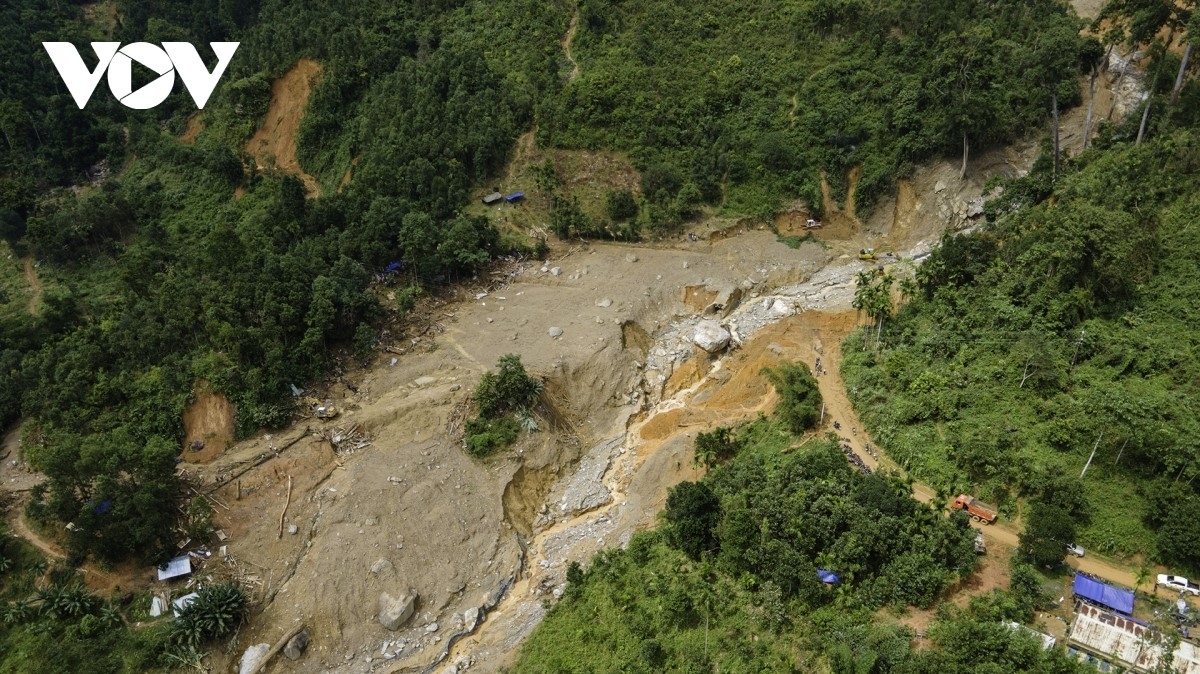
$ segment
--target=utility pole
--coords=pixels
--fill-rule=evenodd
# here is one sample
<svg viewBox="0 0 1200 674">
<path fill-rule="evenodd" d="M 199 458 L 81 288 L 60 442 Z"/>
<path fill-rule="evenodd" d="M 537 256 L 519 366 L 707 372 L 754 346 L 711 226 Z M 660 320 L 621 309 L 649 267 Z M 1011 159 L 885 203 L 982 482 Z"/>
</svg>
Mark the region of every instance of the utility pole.
<svg viewBox="0 0 1200 674">
<path fill-rule="evenodd" d="M 1087 470 L 1090 466 L 1095 455 L 1099 444 L 1103 436 L 1103 430 L 1098 437 L 1096 441 L 1090 456 L 1081 473 L 1080 478 L 1082 480 Z"/>
</svg>

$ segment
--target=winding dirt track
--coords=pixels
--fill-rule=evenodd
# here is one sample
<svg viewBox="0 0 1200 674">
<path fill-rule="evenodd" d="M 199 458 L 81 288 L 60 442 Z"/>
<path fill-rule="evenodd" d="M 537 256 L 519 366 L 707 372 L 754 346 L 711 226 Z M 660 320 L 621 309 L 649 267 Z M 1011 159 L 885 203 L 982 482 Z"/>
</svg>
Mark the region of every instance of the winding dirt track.
<svg viewBox="0 0 1200 674">
<path fill-rule="evenodd" d="M 36 273 L 32 258 L 26 257 L 23 261 L 23 271 L 24 277 L 32 293 L 28 303 L 28 310 L 30 314 L 36 315 L 41 300 L 42 292 L 42 285 Z"/>
<path fill-rule="evenodd" d="M 577 9 L 570 21 L 567 33 L 563 36 L 562 46 L 566 59 L 571 63 L 572 69 L 568 76 L 568 82 L 574 81 L 579 76 L 580 70 L 579 66 L 572 54 L 571 45 L 577 31 L 579 18 L 579 12 Z"/>
<path fill-rule="evenodd" d="M 822 363 L 828 373 L 817 378 L 826 407 L 827 419 L 838 419 L 843 425 L 842 432 L 856 453 L 873 469 L 882 464 L 884 468 L 904 474 L 903 469 L 883 453 L 879 453 L 881 460 L 877 460 L 867 454 L 865 448 L 867 442 L 877 447 L 863 427 L 849 400 L 840 372 L 840 366 L 842 361 L 841 340 L 849 333 L 835 334 L 831 331 L 821 338 L 829 345 Z M 1068 557 L 1066 562 L 1073 568 L 1127 587 L 1135 587 L 1137 583 L 1136 575 L 1127 568 L 1092 556 L 1086 556 L 1082 558 Z M 987 526 L 972 521 L 972 526 L 982 529 L 989 544 L 1017 548 L 1019 532 L 1015 522 L 999 522 Z M 932 502 L 936 497 L 936 491 L 927 485 L 917 482 L 913 482 L 913 497 L 923 502 Z"/>
</svg>

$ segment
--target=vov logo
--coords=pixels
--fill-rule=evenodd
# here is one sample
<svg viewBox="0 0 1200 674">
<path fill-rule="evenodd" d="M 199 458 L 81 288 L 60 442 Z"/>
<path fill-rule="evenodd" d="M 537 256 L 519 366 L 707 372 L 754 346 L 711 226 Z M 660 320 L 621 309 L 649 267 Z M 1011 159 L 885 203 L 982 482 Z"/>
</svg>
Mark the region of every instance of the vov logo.
<svg viewBox="0 0 1200 674">
<path fill-rule="evenodd" d="M 240 43 L 236 42 L 214 42 L 210 44 L 219 61 L 210 73 L 192 44 L 184 42 L 163 42 L 161 47 L 145 42 L 136 42 L 123 46 L 118 42 L 91 42 L 98 61 L 94 71 L 89 71 L 74 45 L 67 42 L 42 42 L 43 45 L 79 108 L 84 109 L 106 69 L 110 92 L 124 105 L 134 109 L 149 109 L 163 102 L 172 92 L 176 71 L 199 109 L 203 108 Z M 132 64 L 134 60 L 160 75 L 157 79 L 132 92 Z"/>
</svg>

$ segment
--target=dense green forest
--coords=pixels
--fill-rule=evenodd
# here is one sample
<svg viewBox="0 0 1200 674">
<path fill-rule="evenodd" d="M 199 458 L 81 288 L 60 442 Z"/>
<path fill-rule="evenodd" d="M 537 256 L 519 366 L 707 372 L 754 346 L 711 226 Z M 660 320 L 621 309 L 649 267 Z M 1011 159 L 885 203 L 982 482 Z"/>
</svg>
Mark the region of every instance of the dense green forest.
<svg viewBox="0 0 1200 674">
<path fill-rule="evenodd" d="M 111 27 L 87 19 L 78 5 L 32 1 L 4 7 L 3 69 L 6 152 L 1 166 L 3 234 L 14 254 L 36 258 L 46 290 L 33 316 L 15 295 L 0 310 L 0 427 L 24 416 L 35 420 L 26 443 L 28 458 L 52 479 L 35 504 L 33 514 L 81 524 L 69 543 L 75 552 L 115 559 L 134 553 L 153 558 L 169 548 L 175 456 L 182 437 L 181 414 L 197 380 L 206 380 L 235 403 L 240 433 L 284 423 L 292 417 L 291 383 L 301 386 L 324 375 L 339 344 L 369 354 L 384 310 L 369 288 L 373 275 L 394 259 L 406 264 L 402 276 L 413 283 L 460 279 L 503 252 L 498 232 L 484 220 L 456 215 L 470 187 L 499 167 L 518 132 L 532 125 L 536 104 L 559 88 L 555 57 L 567 14 L 541 2 L 473 3 L 360 4 L 332 13 L 327 3 L 228 4 L 212 2 L 117 3 L 117 21 Z M 42 39 L 72 39 L 78 43 L 109 37 L 126 42 L 141 39 L 240 40 L 243 44 L 204 113 L 205 131 L 191 147 L 175 139 L 194 109 L 181 88 L 161 107 L 146 112 L 124 109 L 101 86 L 85 112 L 77 110 L 39 44 Z M 307 200 L 300 180 L 255 166 L 240 150 L 267 107 L 270 81 L 302 57 L 318 58 L 324 70 L 301 131 L 302 160 L 320 176 L 325 162 L 362 156 L 354 181 L 344 192 Z M 89 187 L 86 169 L 104 158 L 116 175 Z M 58 113 L 77 127 L 59 133 Z"/>
<path fill-rule="evenodd" d="M 1054 93 L 1062 105 L 1079 99 L 1076 71 L 1094 52 L 1077 36 L 1081 24 L 1056 1 L 997 3 L 953 0 L 928 3 L 809 0 L 742 4 L 713 0 L 689 3 L 582 0 L 573 51 L 583 67 L 579 76 L 539 117 L 539 138 L 562 147 L 615 148 L 629 151 L 643 172 L 642 187 L 654 224 L 673 223 L 704 203 L 721 204 L 734 214 L 768 216 L 796 196 L 820 210 L 820 175 L 825 172 L 838 200 L 845 198 L 850 169 L 861 169 L 855 196 L 862 213 L 921 160 L 941 152 L 960 152 L 1010 139 L 1048 116 Z"/>
<path fill-rule="evenodd" d="M 627 549 L 602 552 L 586 568 L 571 567 L 566 591 L 524 647 L 515 672 L 824 671 L 842 673 L 1077 672 L 1061 650 L 1043 651 L 1032 637 L 1000 626 L 1000 619 L 1028 620 L 1041 601 L 1038 579 L 1026 565 L 1014 567 L 1013 590 L 979 598 L 967 610 L 943 610 L 927 632 L 932 648 L 914 650 L 914 633 L 877 611 L 882 607 L 932 606 L 951 582 L 974 571 L 973 534 L 964 513 L 948 519 L 939 510 L 911 499 L 909 485 L 893 476 L 861 473 L 848 464 L 834 439 L 810 441 L 798 448 L 788 420 L 774 416 L 737 429 L 735 457 L 711 470 L 700 482 L 684 482 L 671 490 L 657 530 L 636 535 Z M 818 568 L 836 571 L 841 579 L 831 586 L 818 580 Z"/>
<path fill-rule="evenodd" d="M 1200 473 L 1200 345 L 1195 328 L 1200 306 L 1200 231 L 1194 226 L 1200 211 L 1200 135 L 1196 130 L 1200 86 L 1188 80 L 1173 94 L 1180 59 L 1159 46 L 1149 70 L 1154 91 L 1146 104 L 1156 111 L 1142 132 L 1138 114 L 1106 133 L 1054 181 L 1050 157 L 1044 157 L 1029 176 L 1005 183 L 1003 196 L 989 204 L 987 225 L 973 234 L 949 237 L 918 270 L 917 282 L 894 317 L 886 317 L 878 340 L 873 332 L 854 336 L 845 343 L 847 385 L 868 426 L 890 455 L 919 478 L 949 493 L 971 489 L 1016 515 L 1018 498 L 1054 508 L 1076 521 L 1083 545 L 1101 552 L 1128 555 L 1143 552 L 1180 570 L 1200 571 L 1200 497 L 1195 479 Z"/>
</svg>

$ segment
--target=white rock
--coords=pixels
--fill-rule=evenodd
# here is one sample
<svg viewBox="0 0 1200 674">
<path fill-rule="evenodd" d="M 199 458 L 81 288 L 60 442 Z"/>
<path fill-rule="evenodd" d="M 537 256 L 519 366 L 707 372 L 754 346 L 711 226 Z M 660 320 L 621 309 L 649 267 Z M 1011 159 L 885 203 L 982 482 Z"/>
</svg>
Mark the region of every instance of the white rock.
<svg viewBox="0 0 1200 674">
<path fill-rule="evenodd" d="M 393 565 L 389 560 L 381 558 L 375 561 L 370 568 L 370 572 L 373 574 L 380 574 L 392 569 Z"/>
<path fill-rule="evenodd" d="M 248 647 L 241 658 L 239 670 L 239 674 L 248 674 L 256 669 L 258 665 L 271 649 L 271 644 L 262 643 Z"/>
<path fill-rule="evenodd" d="M 639 259 L 636 254 L 630 253 L 625 256 L 625 260 L 630 263 L 636 263 Z"/>
<path fill-rule="evenodd" d="M 731 336 L 728 330 L 715 321 L 705 320 L 697 323 L 692 342 L 708 353 L 719 352 L 728 346 Z"/>
<path fill-rule="evenodd" d="M 386 593 L 381 593 L 379 600 L 378 619 L 381 625 L 390 630 L 396 630 L 406 622 L 414 613 L 417 596 L 415 592 L 396 598 Z"/>
<path fill-rule="evenodd" d="M 431 633 L 435 632 L 439 629 L 439 625 L 435 622 L 426 626 L 425 630 L 427 633 Z"/>
<path fill-rule="evenodd" d="M 934 189 L 935 193 L 939 193 L 945 190 L 947 186 L 944 181 L 938 180 L 935 184 Z"/>
<path fill-rule="evenodd" d="M 777 299 L 771 304 L 770 311 L 774 316 L 785 317 L 791 315 L 792 311 L 791 307 L 781 299 Z"/>
<path fill-rule="evenodd" d="M 554 267 L 550 269 L 550 274 L 557 277 L 557 276 L 561 275 L 562 271 L 560 267 Z"/>
<path fill-rule="evenodd" d="M 596 302 L 596 306 L 603 308 L 607 308 L 611 306 L 613 302 L 610 298 L 602 298 Z"/>
<path fill-rule="evenodd" d="M 554 338 L 561 337 L 564 333 L 563 329 L 559 327 L 555 326 L 548 329 L 548 335 Z"/>
<path fill-rule="evenodd" d="M 298 533 L 298 526 L 294 524 L 290 524 L 287 528 L 289 534 L 294 535 Z"/>
</svg>

